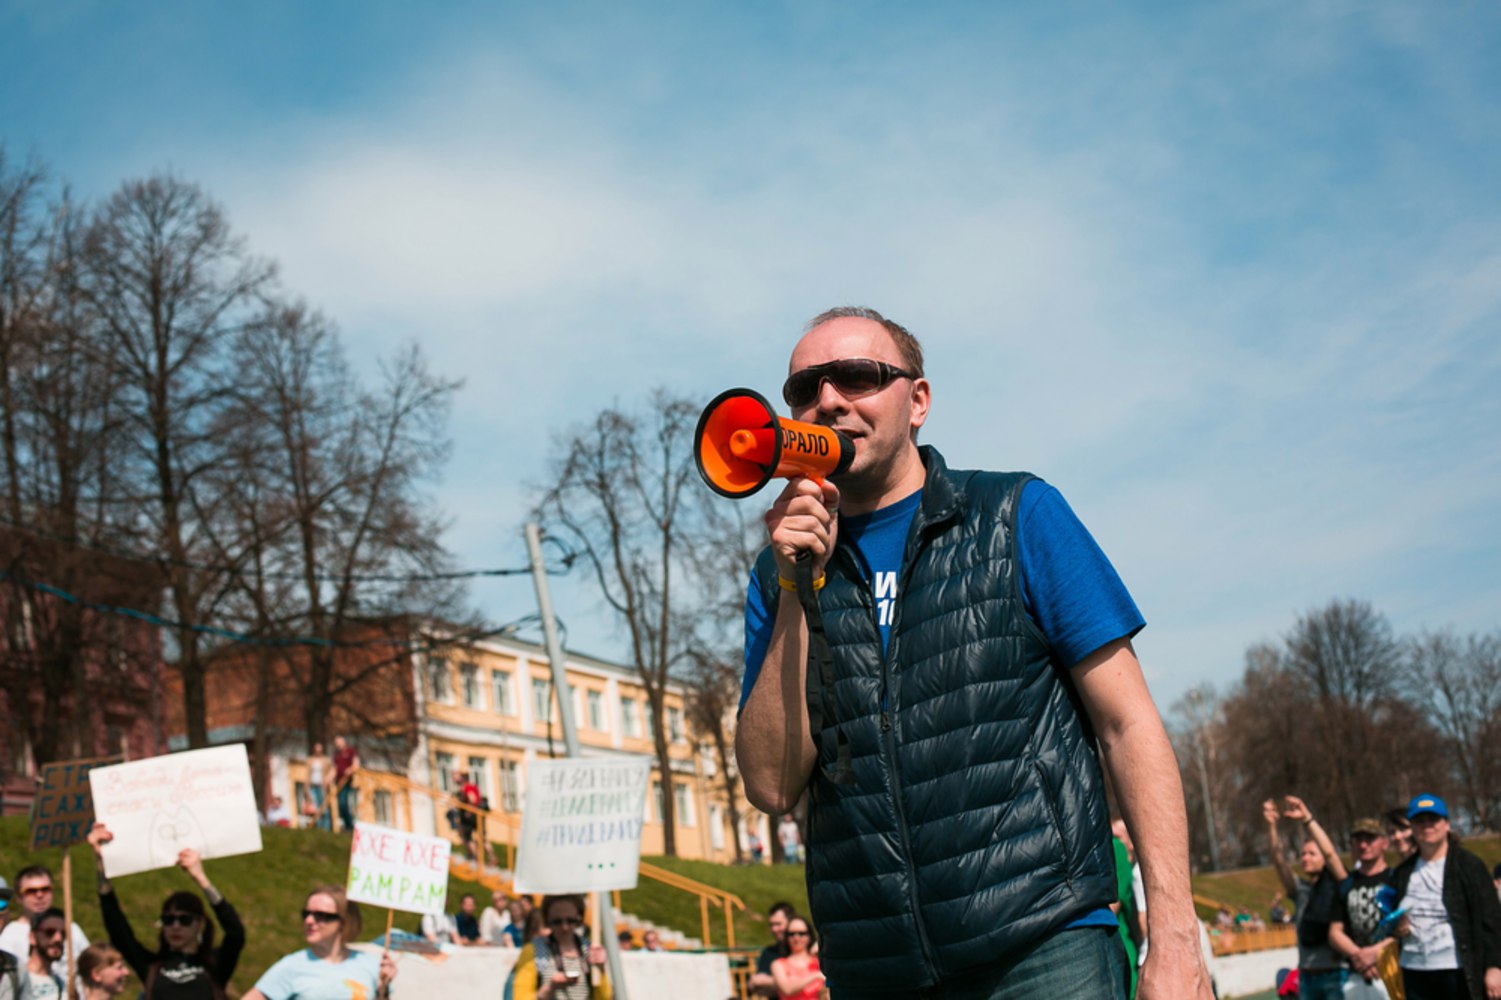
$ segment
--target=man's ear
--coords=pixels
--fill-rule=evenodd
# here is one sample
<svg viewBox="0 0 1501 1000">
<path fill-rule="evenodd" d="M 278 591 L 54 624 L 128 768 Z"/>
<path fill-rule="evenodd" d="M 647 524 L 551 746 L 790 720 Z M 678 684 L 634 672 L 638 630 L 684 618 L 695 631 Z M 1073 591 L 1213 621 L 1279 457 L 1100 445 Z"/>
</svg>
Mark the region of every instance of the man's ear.
<svg viewBox="0 0 1501 1000">
<path fill-rule="evenodd" d="M 912 388 L 911 419 L 910 424 L 914 439 L 919 428 L 925 423 L 931 403 L 931 387 L 927 379 L 923 378 L 913 379 Z"/>
</svg>

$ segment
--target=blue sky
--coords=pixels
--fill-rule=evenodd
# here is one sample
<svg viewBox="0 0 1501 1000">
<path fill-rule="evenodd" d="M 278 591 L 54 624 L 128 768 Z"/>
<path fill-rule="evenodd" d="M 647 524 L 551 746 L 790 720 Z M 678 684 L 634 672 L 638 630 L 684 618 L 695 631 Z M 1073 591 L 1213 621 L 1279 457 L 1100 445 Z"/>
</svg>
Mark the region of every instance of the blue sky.
<svg viewBox="0 0 1501 1000">
<path fill-rule="evenodd" d="M 1224 686 L 1239 674 L 1246 645 L 1282 634 L 1300 612 L 1334 598 L 1367 598 L 1403 629 L 1495 630 L 1501 618 L 1501 4 L 1483 2 L 1120 4 L 439 4 L 354 3 L 170 4 L 0 0 L 0 139 L 13 155 L 34 150 L 84 197 L 102 196 L 124 179 L 167 166 L 207 187 L 258 252 L 280 260 L 284 283 L 333 315 L 361 364 L 416 336 L 440 371 L 467 378 L 454 413 L 455 452 L 438 497 L 454 520 L 447 540 L 465 566 L 517 565 L 529 486 L 545 477 L 548 435 L 659 384 L 702 397 L 745 383 L 774 396 L 801 322 L 831 304 L 871 304 L 924 339 L 936 401 L 926 435 L 957 466 L 1032 469 L 1060 487 L 1115 561 L 1150 622 L 1137 644 L 1160 702 L 1205 679 Z M 563 583 L 555 596 L 576 647 L 611 656 L 622 648 L 588 591 Z M 489 618 L 509 621 L 532 608 L 530 586 L 522 581 L 476 585 L 472 597 Z"/>
</svg>

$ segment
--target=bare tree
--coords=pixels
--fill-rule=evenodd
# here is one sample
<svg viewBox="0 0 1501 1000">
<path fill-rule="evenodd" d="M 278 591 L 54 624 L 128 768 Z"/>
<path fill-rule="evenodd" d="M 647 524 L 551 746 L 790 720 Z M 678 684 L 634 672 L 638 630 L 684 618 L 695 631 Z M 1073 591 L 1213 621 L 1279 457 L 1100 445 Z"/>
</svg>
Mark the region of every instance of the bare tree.
<svg viewBox="0 0 1501 1000">
<path fill-rule="evenodd" d="M 197 626 L 208 623 L 233 586 L 233 574 L 199 568 L 226 545 L 213 540 L 214 527 L 223 522 L 225 497 L 210 489 L 210 472 L 224 457 L 223 441 L 214 431 L 233 379 L 227 364 L 230 344 L 272 281 L 274 267 L 250 256 L 242 239 L 234 235 L 222 210 L 198 186 L 160 173 L 144 180 L 126 182 L 103 206 L 91 226 L 85 249 L 84 287 L 107 336 L 113 361 L 122 374 L 135 480 L 139 540 L 160 553 L 162 578 L 178 628 L 175 636 L 189 746 L 207 746 L 205 663 Z"/>
<path fill-rule="evenodd" d="M 1447 757 L 1452 760 L 1469 814 L 1485 829 L 1501 829 L 1501 756 L 1496 752 L 1501 743 L 1501 633 L 1463 637 L 1447 631 L 1428 633 L 1411 640 L 1408 650 L 1413 695 L 1418 704 L 1429 706 L 1441 732 Z"/>
<path fill-rule="evenodd" d="M 614 407 L 601 412 L 589 426 L 572 434 L 561 444 L 551 486 L 539 506 L 544 522 L 578 545 L 593 570 L 603 598 L 626 630 L 631 658 L 652 712 L 654 745 L 661 779 L 665 853 L 676 855 L 674 795 L 664 703 L 667 685 L 692 643 L 692 632 L 682 620 L 697 608 L 693 580 L 696 530 L 701 523 L 706 491 L 699 491 L 692 452 L 699 405 L 658 389 L 640 416 Z"/>
<path fill-rule="evenodd" d="M 446 419 L 450 398 L 460 383 L 435 376 L 413 346 L 382 367 L 382 382 L 376 390 L 364 391 L 350 374 L 337 335 L 327 320 L 301 303 L 272 305 L 238 337 L 233 357 L 239 377 L 224 422 L 228 434 L 246 442 L 230 474 L 255 480 L 262 510 L 243 509 L 237 516 L 263 546 L 253 579 L 265 581 L 267 565 L 296 577 L 296 589 L 278 593 L 276 609 L 262 603 L 269 590 L 259 585 L 254 602 L 262 621 L 277 621 L 315 642 L 305 646 L 301 668 L 292 675 L 300 690 L 307 743 L 328 742 L 327 728 L 336 697 L 351 678 L 340 673 L 343 646 L 384 631 L 393 644 L 410 638 L 406 614 L 451 617 L 460 591 L 440 575 L 451 567 L 440 541 L 441 527 L 420 486 L 439 469 L 447 454 Z"/>
<path fill-rule="evenodd" d="M 97 553 L 107 535 L 115 496 L 118 380 L 100 346 L 97 318 L 79 291 L 77 215 L 64 192 L 54 192 L 34 164 L 9 174 L 0 152 L 0 449 L 3 453 L 5 541 L 6 615 L 12 619 L 8 656 L 16 670 L 7 686 L 14 718 L 40 761 L 97 752 L 107 713 L 122 672 L 104 666 L 129 666 L 145 650 L 128 641 L 119 623 L 88 604 L 135 604 L 150 591 L 149 573 Z M 32 685 L 41 691 L 40 712 L 20 710 Z"/>
</svg>

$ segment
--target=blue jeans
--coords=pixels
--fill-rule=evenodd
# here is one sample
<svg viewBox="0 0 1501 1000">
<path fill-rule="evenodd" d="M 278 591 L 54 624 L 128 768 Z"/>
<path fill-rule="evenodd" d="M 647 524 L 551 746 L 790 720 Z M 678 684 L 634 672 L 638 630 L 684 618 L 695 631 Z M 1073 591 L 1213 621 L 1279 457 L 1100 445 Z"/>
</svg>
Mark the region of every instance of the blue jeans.
<svg viewBox="0 0 1501 1000">
<path fill-rule="evenodd" d="M 935 1000 L 1038 1000 L 1045 997 L 1065 1000 L 1128 1000 L 1128 975 L 1125 952 L 1116 927 L 1084 927 L 1061 930 L 994 964 L 944 982 L 917 995 Z M 835 1000 L 859 995 L 842 991 L 834 984 L 830 991 Z"/>
<path fill-rule="evenodd" d="M 328 830 L 332 829 L 331 816 L 323 808 L 325 800 L 325 788 L 321 785 L 310 785 L 309 793 L 317 814 L 316 824 L 318 828 Z"/>
<path fill-rule="evenodd" d="M 1299 992 L 1299 1000 L 1342 1000 L 1344 982 L 1349 970 L 1342 969 L 1322 971 L 1316 971 L 1300 969 L 1298 978 Z"/>
<path fill-rule="evenodd" d="M 340 787 L 337 799 L 339 813 L 344 832 L 351 832 L 354 828 L 354 814 L 357 807 L 358 790 L 350 783 Z"/>
</svg>

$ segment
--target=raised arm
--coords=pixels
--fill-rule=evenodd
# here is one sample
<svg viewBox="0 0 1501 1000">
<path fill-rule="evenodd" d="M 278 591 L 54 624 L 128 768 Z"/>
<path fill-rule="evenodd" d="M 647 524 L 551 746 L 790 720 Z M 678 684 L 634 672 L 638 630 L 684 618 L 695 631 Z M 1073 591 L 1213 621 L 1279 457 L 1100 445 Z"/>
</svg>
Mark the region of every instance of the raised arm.
<svg viewBox="0 0 1501 1000">
<path fill-rule="evenodd" d="M 1102 646 L 1071 669 L 1071 674 L 1099 740 L 1103 762 L 1110 775 L 1142 868 L 1151 945 L 1137 991 L 1141 1000 L 1159 1000 L 1164 997 L 1207 999 L 1213 996 L 1200 950 L 1199 929 L 1189 878 L 1187 819 L 1177 761 L 1129 640 L 1123 638 Z"/>
<path fill-rule="evenodd" d="M 1278 825 L 1280 812 L 1274 800 L 1268 799 L 1263 804 L 1263 814 L 1268 826 L 1268 839 L 1272 862 L 1283 885 L 1285 893 L 1291 898 L 1297 893 L 1297 881 L 1287 861 Z"/>
<path fill-rule="evenodd" d="M 816 751 L 810 736 L 806 702 L 807 626 L 795 592 L 782 588 L 779 593 L 771 640 L 737 726 L 736 753 L 748 800 L 762 811 L 775 815 L 791 810 L 804 791 L 816 762 Z M 813 561 L 813 579 L 821 579 L 825 562 L 834 545 L 838 528 L 831 510 L 838 508 L 838 490 L 831 484 L 798 478 L 792 480 L 765 516 L 780 577 L 792 581 L 799 552 L 807 552 Z"/>
<path fill-rule="evenodd" d="M 1282 816 L 1302 822 L 1325 858 L 1328 870 L 1336 881 L 1342 881 L 1348 877 L 1348 871 L 1329 837 L 1322 827 L 1313 817 L 1310 810 L 1300 798 L 1293 796 L 1286 796 Z"/>
</svg>

